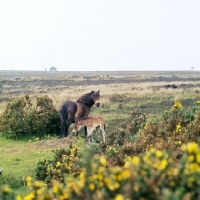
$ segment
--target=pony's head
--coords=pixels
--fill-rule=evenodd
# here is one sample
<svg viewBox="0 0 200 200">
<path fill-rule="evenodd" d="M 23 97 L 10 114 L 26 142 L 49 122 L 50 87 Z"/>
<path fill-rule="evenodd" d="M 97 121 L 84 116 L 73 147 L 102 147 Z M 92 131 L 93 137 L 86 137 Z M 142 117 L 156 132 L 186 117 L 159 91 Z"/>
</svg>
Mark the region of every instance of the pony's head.
<svg viewBox="0 0 200 200">
<path fill-rule="evenodd" d="M 100 107 L 100 91 L 96 92 L 97 91 L 92 91 L 91 94 L 92 100 L 93 98 L 94 104 L 98 107 Z"/>
</svg>

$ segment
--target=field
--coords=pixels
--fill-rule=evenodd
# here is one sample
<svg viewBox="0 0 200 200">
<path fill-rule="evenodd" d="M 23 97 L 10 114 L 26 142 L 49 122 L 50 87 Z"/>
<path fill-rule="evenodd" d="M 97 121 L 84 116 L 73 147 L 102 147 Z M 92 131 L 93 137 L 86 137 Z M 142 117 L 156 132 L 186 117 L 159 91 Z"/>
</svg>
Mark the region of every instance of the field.
<svg viewBox="0 0 200 200">
<path fill-rule="evenodd" d="M 165 110 L 170 110 L 175 101 L 180 101 L 182 105 L 185 109 L 190 109 L 195 101 L 200 100 L 200 71 L 120 71 L 103 72 L 99 71 L 85 72 L 75 72 L 71 71 L 59 72 L 37 71 L 0 71 L 0 114 L 4 113 L 7 104 L 14 99 L 28 94 L 33 100 L 36 95 L 47 95 L 53 100 L 53 104 L 57 110 L 65 100 L 70 100 L 75 101 L 82 95 L 94 90 L 100 90 L 101 98 L 101 108 L 92 107 L 90 115 L 95 116 L 103 116 L 106 122 L 106 131 L 108 135 L 119 128 L 120 124 L 129 120 L 131 113 L 134 111 L 145 114 L 147 120 L 155 119 L 160 120 Z M 3 176 L 0 174 L 0 184 L 9 184 L 16 194 L 21 193 L 26 194 L 30 191 L 26 186 L 26 176 L 34 176 L 36 164 L 38 160 L 47 159 L 52 159 L 52 150 L 68 147 L 70 143 L 65 139 L 59 139 L 55 136 L 33 137 L 26 137 L 16 140 L 8 138 L 4 132 L 0 133 L 0 168 L 3 168 Z M 84 150 L 86 146 L 82 130 L 81 137 L 77 138 L 77 142 Z M 174 84 L 179 88 L 173 89 L 166 89 L 167 84 Z"/>
</svg>

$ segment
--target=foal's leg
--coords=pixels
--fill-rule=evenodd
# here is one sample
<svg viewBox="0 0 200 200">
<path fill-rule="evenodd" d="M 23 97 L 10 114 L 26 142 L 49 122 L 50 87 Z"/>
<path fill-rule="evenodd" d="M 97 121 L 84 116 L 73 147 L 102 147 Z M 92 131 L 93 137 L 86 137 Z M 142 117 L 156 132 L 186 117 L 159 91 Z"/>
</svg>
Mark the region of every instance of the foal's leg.
<svg viewBox="0 0 200 200">
<path fill-rule="evenodd" d="M 90 141 L 93 143 L 96 141 L 92 138 L 92 134 L 90 137 Z"/>
<path fill-rule="evenodd" d="M 105 143 L 105 139 L 106 133 L 104 129 L 104 127 L 100 126 L 100 128 L 102 133 L 103 139 L 104 144 Z"/>
<path fill-rule="evenodd" d="M 92 134 L 94 131 L 95 129 L 97 132 L 96 128 L 90 128 L 91 134 L 91 138 L 90 136 L 91 142 L 96 143 L 94 142 L 98 142 L 94 140 L 92 136 Z"/>
<path fill-rule="evenodd" d="M 94 130 L 94 128 L 89 128 L 88 126 L 87 131 L 87 135 L 88 145 L 90 145 L 92 141 L 92 134 Z"/>
<path fill-rule="evenodd" d="M 96 141 L 92 138 L 92 134 L 94 130 L 94 128 L 92 127 L 86 127 L 86 130 L 89 130 L 90 133 L 91 131 L 90 142 L 94 142 Z"/>
<path fill-rule="evenodd" d="M 99 135 L 100 133 L 99 126 L 95 128 L 96 134 L 97 132 L 96 138 L 96 142 L 99 143 Z"/>
</svg>

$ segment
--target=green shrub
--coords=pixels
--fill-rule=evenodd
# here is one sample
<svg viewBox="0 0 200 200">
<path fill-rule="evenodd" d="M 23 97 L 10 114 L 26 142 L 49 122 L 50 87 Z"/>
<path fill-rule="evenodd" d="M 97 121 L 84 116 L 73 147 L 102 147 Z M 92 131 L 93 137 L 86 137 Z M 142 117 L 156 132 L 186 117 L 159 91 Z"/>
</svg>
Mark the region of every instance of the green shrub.
<svg viewBox="0 0 200 200">
<path fill-rule="evenodd" d="M 183 154 L 181 147 L 184 144 L 194 141 L 198 143 L 200 142 L 200 126 L 199 122 L 200 118 L 200 101 L 196 101 L 190 109 L 184 109 L 180 101 L 175 101 L 171 109 L 165 111 L 162 118 L 158 119 L 155 118 L 146 120 L 145 115 L 137 112 L 137 111 L 132 112 L 129 120 L 120 124 L 118 129 L 115 130 L 108 135 L 106 139 L 106 144 L 100 144 L 96 151 L 100 154 L 105 154 L 109 158 L 109 162 L 113 165 L 117 165 L 120 166 L 124 164 L 123 158 L 126 156 L 134 156 L 145 152 L 153 147 L 160 150 L 166 150 L 171 153 L 171 156 L 179 161 Z"/>
<path fill-rule="evenodd" d="M 18 176 L 11 173 L 8 175 L 5 176 L 3 173 L 0 175 L 0 185 L 7 185 L 13 188 L 17 188 L 23 185 L 23 181 L 21 177 L 18 177 Z"/>
<path fill-rule="evenodd" d="M 84 163 L 82 159 L 82 155 L 78 146 L 72 143 L 71 143 L 68 149 L 61 149 L 53 150 L 54 156 L 55 157 L 51 160 L 46 160 L 46 159 L 38 161 L 36 169 L 36 175 L 35 175 L 37 180 L 41 180 L 50 185 L 52 184 L 52 180 L 56 180 L 62 182 L 64 182 L 64 176 L 71 173 L 75 176 L 76 176 L 80 173 L 81 169 L 81 167 Z"/>
<path fill-rule="evenodd" d="M 102 143 L 97 147 L 96 152 L 100 154 L 104 154 L 108 156 L 110 161 L 110 162 L 116 165 L 120 165 L 124 164 L 123 159 L 125 155 L 134 155 L 130 153 L 131 151 L 132 153 L 135 148 L 134 149 L 133 144 L 138 143 L 136 142 L 139 136 L 139 134 L 144 128 L 146 122 L 146 118 L 145 114 L 141 113 L 136 110 L 134 110 L 131 114 L 129 120 L 126 121 L 120 124 L 118 128 L 106 136 L 106 144 Z M 137 154 L 137 151 L 135 151 L 134 156 L 136 152 Z M 128 149 L 130 149 L 130 152 L 129 151 Z"/>
<path fill-rule="evenodd" d="M 9 132 L 13 138 L 18 137 L 25 135 L 41 136 L 49 134 L 57 134 L 60 129 L 60 121 L 59 114 L 53 106 L 53 102 L 47 95 L 41 96 L 36 96 L 36 106 L 34 106 L 29 96 L 27 95 L 22 97 L 15 99 L 9 103 L 8 103 L 6 108 L 4 112 L 0 117 L 0 123 L 2 132 Z"/>
</svg>

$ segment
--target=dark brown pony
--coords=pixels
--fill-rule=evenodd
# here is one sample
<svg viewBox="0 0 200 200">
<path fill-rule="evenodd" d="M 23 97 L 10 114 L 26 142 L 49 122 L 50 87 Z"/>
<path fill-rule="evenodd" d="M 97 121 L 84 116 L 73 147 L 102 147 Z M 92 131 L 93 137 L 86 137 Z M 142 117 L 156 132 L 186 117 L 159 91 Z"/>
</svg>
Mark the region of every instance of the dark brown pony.
<svg viewBox="0 0 200 200">
<path fill-rule="evenodd" d="M 71 101 L 68 101 L 64 102 L 60 109 L 61 125 L 61 137 L 65 137 L 68 136 L 68 132 L 70 125 L 79 119 L 83 117 L 88 117 L 90 109 L 95 104 L 98 108 L 100 105 L 100 91 L 96 92 L 95 91 L 91 91 L 90 93 L 83 95 L 75 102 Z M 85 129 L 85 135 L 86 133 L 86 127 Z"/>
</svg>

